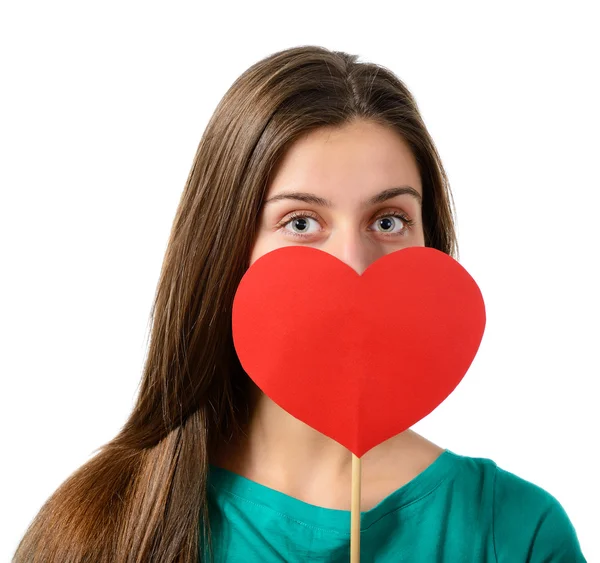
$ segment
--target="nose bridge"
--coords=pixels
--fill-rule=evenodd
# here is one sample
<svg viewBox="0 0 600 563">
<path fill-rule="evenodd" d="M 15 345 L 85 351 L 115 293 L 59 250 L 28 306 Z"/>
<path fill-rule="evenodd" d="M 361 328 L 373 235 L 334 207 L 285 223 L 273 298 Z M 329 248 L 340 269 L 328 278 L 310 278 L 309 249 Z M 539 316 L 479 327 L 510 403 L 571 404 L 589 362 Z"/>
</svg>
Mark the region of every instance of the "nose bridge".
<svg viewBox="0 0 600 563">
<path fill-rule="evenodd" d="M 350 225 L 347 225 L 336 232 L 330 240 L 331 244 L 327 250 L 332 254 L 352 268 L 360 275 L 365 271 L 372 261 L 376 260 L 374 250 L 369 243 L 368 239 Z"/>
</svg>

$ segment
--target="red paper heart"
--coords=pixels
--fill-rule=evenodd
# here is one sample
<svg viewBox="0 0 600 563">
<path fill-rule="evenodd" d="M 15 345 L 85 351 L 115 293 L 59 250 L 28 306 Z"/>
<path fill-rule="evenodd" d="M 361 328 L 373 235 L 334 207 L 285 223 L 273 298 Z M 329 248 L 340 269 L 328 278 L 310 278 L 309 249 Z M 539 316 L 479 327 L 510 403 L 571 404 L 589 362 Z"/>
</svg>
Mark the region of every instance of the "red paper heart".
<svg viewBox="0 0 600 563">
<path fill-rule="evenodd" d="M 386 255 L 370 265 L 360 276 L 349 266 L 328 253 L 311 247 L 291 246 L 276 249 L 260 257 L 246 272 L 239 284 L 233 303 L 232 322 L 234 345 L 242 366 L 263 392 L 290 414 L 343 445 L 359 457 L 377 445 L 407 429 L 427 415 L 446 399 L 466 374 L 478 350 L 485 327 L 484 301 L 476 282 L 458 262 L 443 252 L 427 247 L 409 247 Z"/>
</svg>

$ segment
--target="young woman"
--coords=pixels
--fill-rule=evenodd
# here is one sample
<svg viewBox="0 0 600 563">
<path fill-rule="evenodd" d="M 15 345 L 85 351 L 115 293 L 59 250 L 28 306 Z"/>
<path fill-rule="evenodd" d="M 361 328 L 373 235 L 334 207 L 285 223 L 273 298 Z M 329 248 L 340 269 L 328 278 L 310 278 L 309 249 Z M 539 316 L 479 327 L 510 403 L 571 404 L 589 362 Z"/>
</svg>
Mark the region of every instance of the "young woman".
<svg viewBox="0 0 600 563">
<path fill-rule="evenodd" d="M 351 453 L 282 410 L 253 384 L 239 364 L 231 337 L 231 309 L 237 286 L 247 268 L 263 254 L 285 245 L 310 245 L 330 253 L 361 273 L 382 255 L 410 246 L 429 246 L 458 258 L 451 193 L 440 158 L 410 92 L 394 74 L 382 67 L 357 61 L 357 57 L 316 47 L 298 47 L 276 53 L 250 67 L 229 89 L 212 117 L 201 140 L 175 218 L 153 306 L 151 341 L 138 400 L 122 431 L 51 495 L 28 529 L 14 557 L 16 562 L 130 562 L 255 561 L 349 561 Z M 408 430 L 370 450 L 363 458 L 361 549 L 363 561 L 509 562 L 584 561 L 572 524 L 559 502 L 546 491 L 500 468 L 491 460 L 460 456 Z"/>
</svg>

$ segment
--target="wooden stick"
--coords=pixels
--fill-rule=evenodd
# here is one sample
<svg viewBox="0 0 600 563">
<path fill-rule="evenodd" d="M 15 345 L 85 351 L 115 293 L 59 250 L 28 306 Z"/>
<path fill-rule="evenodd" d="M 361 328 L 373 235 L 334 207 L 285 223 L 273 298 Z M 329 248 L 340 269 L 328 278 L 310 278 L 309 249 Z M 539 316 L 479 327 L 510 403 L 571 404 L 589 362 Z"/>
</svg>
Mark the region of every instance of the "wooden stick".
<svg viewBox="0 0 600 563">
<path fill-rule="evenodd" d="M 360 519 L 361 511 L 360 507 L 361 501 L 361 459 L 352 453 L 352 483 L 351 506 L 351 563 L 360 563 Z"/>
</svg>

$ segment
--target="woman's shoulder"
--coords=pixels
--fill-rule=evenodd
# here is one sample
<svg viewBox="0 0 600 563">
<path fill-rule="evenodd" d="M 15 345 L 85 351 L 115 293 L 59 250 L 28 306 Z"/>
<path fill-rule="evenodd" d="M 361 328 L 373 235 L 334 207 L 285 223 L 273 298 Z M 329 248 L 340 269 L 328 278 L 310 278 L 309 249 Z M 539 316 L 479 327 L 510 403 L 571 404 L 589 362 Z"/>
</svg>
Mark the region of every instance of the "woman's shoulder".
<svg viewBox="0 0 600 563">
<path fill-rule="evenodd" d="M 500 466 L 490 458 L 463 456 L 450 452 L 460 460 L 460 470 L 455 478 L 477 478 L 486 483 L 491 494 L 493 531 L 497 561 L 514 561 L 516 556 L 527 554 L 527 561 L 534 563 L 538 561 L 561 561 L 577 563 L 585 562 L 575 529 L 564 507 L 552 493 L 543 487 Z"/>
</svg>

